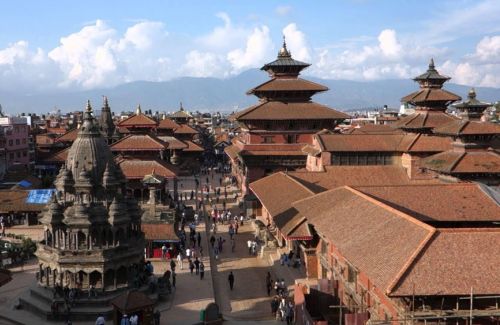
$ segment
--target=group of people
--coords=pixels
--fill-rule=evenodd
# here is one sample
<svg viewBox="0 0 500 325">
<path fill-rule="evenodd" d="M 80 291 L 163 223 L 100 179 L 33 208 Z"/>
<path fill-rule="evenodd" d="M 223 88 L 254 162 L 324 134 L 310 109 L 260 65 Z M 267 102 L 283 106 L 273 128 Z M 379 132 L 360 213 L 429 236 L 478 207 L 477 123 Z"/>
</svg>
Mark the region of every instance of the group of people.
<svg viewBox="0 0 500 325">
<path fill-rule="evenodd" d="M 291 249 L 290 251 L 287 255 L 287 253 L 283 253 L 280 257 L 280 263 L 282 266 L 287 265 L 288 267 L 292 266 L 296 268 L 300 267 L 301 265 L 300 255 L 299 254 L 295 254 Z"/>
<path fill-rule="evenodd" d="M 275 296 L 271 302 L 271 311 L 273 316 L 275 316 L 276 320 L 285 321 L 287 322 L 287 325 L 293 324 L 294 322 L 295 314 L 294 305 L 292 301 L 285 297 Z"/>
</svg>

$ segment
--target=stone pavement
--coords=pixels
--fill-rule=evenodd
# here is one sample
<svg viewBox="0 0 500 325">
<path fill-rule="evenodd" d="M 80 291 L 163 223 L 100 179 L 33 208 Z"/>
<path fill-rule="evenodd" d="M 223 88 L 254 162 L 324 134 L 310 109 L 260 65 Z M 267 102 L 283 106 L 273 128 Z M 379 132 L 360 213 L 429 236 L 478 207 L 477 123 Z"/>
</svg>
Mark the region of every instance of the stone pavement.
<svg viewBox="0 0 500 325">
<path fill-rule="evenodd" d="M 176 287 L 169 299 L 167 303 L 159 305 L 157 308 L 161 311 L 161 324 L 175 325 L 194 324 L 199 322 L 200 310 L 204 309 L 209 303 L 214 302 L 214 295 L 209 257 L 206 255 L 208 244 L 205 233 L 205 227 L 204 223 L 200 223 L 197 227 L 197 231 L 201 231 L 202 237 L 202 244 L 204 251 L 204 257 L 201 259 L 205 266 L 204 280 L 200 280 L 199 275 L 194 274 L 190 274 L 187 259 L 184 259 L 182 271 L 179 264 L 176 268 Z M 162 276 L 165 271 L 170 269 L 170 261 L 157 260 L 153 262 L 155 274 Z"/>
</svg>

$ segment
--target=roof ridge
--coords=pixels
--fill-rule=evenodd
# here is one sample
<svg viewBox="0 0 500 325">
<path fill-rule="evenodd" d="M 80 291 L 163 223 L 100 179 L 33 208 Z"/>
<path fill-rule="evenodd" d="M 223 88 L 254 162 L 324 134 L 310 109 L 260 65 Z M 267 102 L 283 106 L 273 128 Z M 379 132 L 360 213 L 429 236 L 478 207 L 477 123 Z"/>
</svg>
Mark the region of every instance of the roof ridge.
<svg viewBox="0 0 500 325">
<path fill-rule="evenodd" d="M 404 136 L 401 140 L 401 142 L 403 141 L 404 137 L 409 136 L 415 136 L 415 137 L 407 147 L 406 149 L 405 147 L 405 151 L 410 151 L 410 150 L 420 137 L 422 134 L 419 133 L 415 135 L 413 134 L 404 134 Z"/>
<path fill-rule="evenodd" d="M 259 103 L 248 108 L 243 110 L 241 115 L 240 116 L 237 112 L 235 115 L 236 115 L 235 119 L 237 120 L 253 111 L 259 107 L 269 102 L 268 100 L 264 100 Z"/>
<path fill-rule="evenodd" d="M 121 142 L 134 135 L 135 134 L 129 134 L 115 142 L 109 146 L 111 148 L 115 146 L 117 144 Z"/>
<path fill-rule="evenodd" d="M 311 190 L 303 184 L 297 180 L 292 176 L 291 176 L 286 173 L 285 172 L 285 176 L 290 179 L 301 187 L 314 196 L 316 193 Z"/>
<path fill-rule="evenodd" d="M 461 160 L 465 157 L 466 153 L 467 152 L 462 152 L 454 162 L 452 163 L 447 171 L 450 172 L 456 167 Z"/>
<path fill-rule="evenodd" d="M 118 122 L 117 126 L 120 127 L 120 125 L 129 120 L 137 116 L 142 116 L 149 120 L 157 125 L 159 124 L 153 119 L 143 114 L 138 115 L 136 114 L 132 114 L 132 115 L 123 120 Z"/>
<path fill-rule="evenodd" d="M 413 263 L 423 249 L 429 242 L 436 232 L 436 228 L 433 227 L 419 220 L 414 218 L 407 214 L 384 203 L 353 188 L 348 186 L 345 186 L 346 189 L 367 200 L 387 210 L 408 221 L 429 231 L 429 232 L 411 255 L 409 259 L 403 266 L 401 269 L 392 280 L 389 285 L 386 289 L 386 293 L 389 294 L 393 289 L 399 281 L 404 274 Z"/>
</svg>

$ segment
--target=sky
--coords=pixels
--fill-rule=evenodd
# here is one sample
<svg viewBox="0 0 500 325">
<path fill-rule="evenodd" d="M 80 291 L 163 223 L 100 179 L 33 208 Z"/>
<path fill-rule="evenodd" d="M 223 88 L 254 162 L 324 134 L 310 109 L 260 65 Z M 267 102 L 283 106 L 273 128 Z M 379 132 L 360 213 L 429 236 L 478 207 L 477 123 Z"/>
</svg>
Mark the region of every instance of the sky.
<svg viewBox="0 0 500 325">
<path fill-rule="evenodd" d="M 89 0 L 83 1 L 20 1 L 3 2 L 0 14 L 0 91 L 18 91 L 39 92 L 59 90 L 71 91 L 110 87 L 137 80 L 162 81 L 185 76 L 227 78 L 275 59 L 284 35 L 294 58 L 313 64 L 304 74 L 321 78 L 369 81 L 384 79 L 411 78 L 425 71 L 430 58 L 434 58 L 439 71 L 452 77 L 452 82 L 474 86 L 500 87 L 500 0 L 414 0 L 274 1 L 270 0 L 166 1 Z"/>
</svg>

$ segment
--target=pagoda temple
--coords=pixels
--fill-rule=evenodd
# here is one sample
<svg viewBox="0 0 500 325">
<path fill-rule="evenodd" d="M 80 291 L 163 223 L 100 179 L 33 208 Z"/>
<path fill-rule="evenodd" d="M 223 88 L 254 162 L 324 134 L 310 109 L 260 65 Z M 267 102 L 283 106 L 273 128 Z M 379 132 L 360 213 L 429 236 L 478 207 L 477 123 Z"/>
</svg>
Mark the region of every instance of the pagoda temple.
<svg viewBox="0 0 500 325">
<path fill-rule="evenodd" d="M 110 107 L 108 101 L 108 99 L 105 95 L 103 98 L 103 105 L 100 116 L 99 120 L 99 124 L 100 130 L 107 141 L 109 145 L 110 144 L 116 141 L 121 137 L 114 123 L 113 118 Z"/>
<path fill-rule="evenodd" d="M 477 121 L 482 119 L 483 114 L 488 107 L 492 106 L 493 104 L 480 101 L 476 99 L 476 93 L 474 88 L 471 88 L 468 94 L 468 100 L 452 105 L 458 112 L 460 118 L 468 120 L 473 120 Z"/>
<path fill-rule="evenodd" d="M 278 54 L 277 59 L 264 65 L 261 69 L 270 75 L 270 80 L 248 91 L 247 94 L 252 94 L 260 98 L 258 103 L 231 116 L 240 124 L 241 132 L 225 150 L 231 161 L 232 167 L 232 173 L 238 182 L 244 195 L 248 193 L 248 184 L 274 172 L 282 170 L 293 170 L 305 167 L 307 154 L 301 151 L 303 146 L 311 143 L 314 134 L 324 129 L 333 130 L 340 121 L 350 117 L 346 114 L 332 109 L 324 105 L 312 101 L 311 97 L 315 94 L 329 90 L 325 86 L 303 79 L 299 77 L 300 72 L 311 65 L 293 59 L 284 39 L 283 45 Z"/>
<path fill-rule="evenodd" d="M 99 311 L 92 311 L 81 296 L 71 312 L 80 314 L 83 319 L 95 319 L 97 312 L 111 314 L 111 307 L 107 309 L 106 297 L 113 298 L 118 290 L 128 288 L 138 281 L 143 269 L 144 235 L 141 230 L 141 213 L 136 201 L 125 194 L 126 180 L 120 168 L 116 166 L 111 152 L 88 103 L 77 137 L 69 150 L 65 165 L 60 170 L 55 182 L 56 192 L 47 206 L 40 221 L 44 227 L 44 238 L 38 245 L 36 253 L 39 263 L 37 278 L 40 287 L 31 289 L 30 295 L 21 299 L 23 306 L 40 314 L 50 311 L 50 301 L 48 307 L 42 307 L 42 303 L 33 297 L 45 295 L 43 288 L 49 288 L 56 292 L 64 287 L 77 288 L 84 291 L 93 290 L 99 291 Z"/>
<path fill-rule="evenodd" d="M 431 59 L 427 71 L 421 75 L 417 76 L 413 80 L 420 84 L 420 89 L 402 98 L 401 101 L 415 106 L 415 113 L 407 116 L 392 124 L 393 127 L 402 129 L 409 132 L 420 133 L 432 133 L 433 129 L 443 125 L 456 119 L 457 118 L 446 113 L 448 105 L 461 99 L 461 97 L 446 90 L 442 89 L 444 83 L 452 78 L 440 74 L 435 67 L 433 58 Z"/>
</svg>

